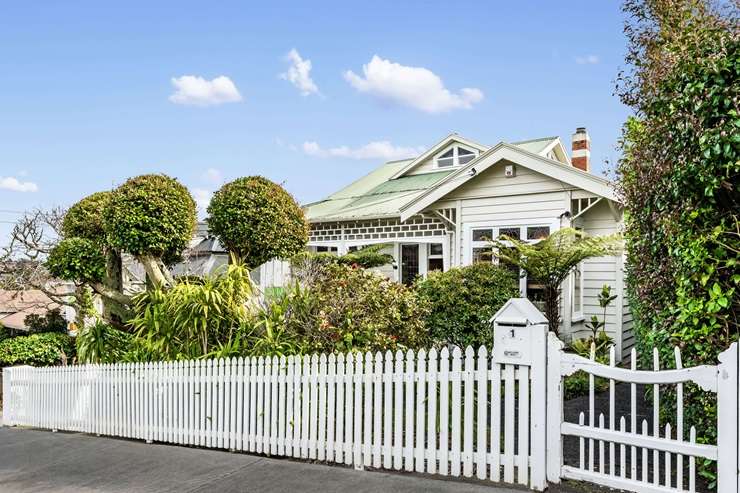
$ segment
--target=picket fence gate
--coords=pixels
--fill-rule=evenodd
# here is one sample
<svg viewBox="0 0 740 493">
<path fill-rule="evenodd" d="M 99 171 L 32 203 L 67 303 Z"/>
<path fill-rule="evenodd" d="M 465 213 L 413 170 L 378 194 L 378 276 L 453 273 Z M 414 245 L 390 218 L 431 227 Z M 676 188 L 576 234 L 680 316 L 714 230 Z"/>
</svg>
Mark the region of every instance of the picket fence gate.
<svg viewBox="0 0 740 493">
<path fill-rule="evenodd" d="M 675 350 L 675 369 L 660 369 L 655 350 L 653 370 L 637 370 L 636 351 L 632 351 L 629 368 L 617 367 L 613 348 L 607 365 L 566 352 L 554 333 L 547 335 L 547 321 L 527 299 L 512 299 L 495 315 L 493 353 L 483 347 L 421 351 L 231 359 L 36 368 L 16 367 L 3 369 L 4 424 L 71 431 L 340 463 L 360 468 L 391 469 L 522 484 L 538 491 L 567 478 L 643 493 L 695 492 L 697 460 L 717 460 L 717 493 L 739 493 L 738 343 L 720 355 L 720 365 L 683 368 L 679 350 Z M 684 429 L 684 386 L 691 383 L 718 396 L 718 444 L 697 444 L 695 429 Z M 564 379 L 579 371 L 589 374 L 588 404 L 575 423 L 564 417 Z M 661 417 L 661 386 L 675 387 L 675 421 Z M 652 389 L 652 424 L 638 417 L 637 396 L 646 386 Z M 607 379 L 609 396 L 607 413 L 596 411 L 596 379 Z M 617 410 L 616 387 L 629 384 L 629 411 L 622 414 Z M 578 458 L 573 464 L 564 459 L 564 441 L 578 440 Z"/>
</svg>

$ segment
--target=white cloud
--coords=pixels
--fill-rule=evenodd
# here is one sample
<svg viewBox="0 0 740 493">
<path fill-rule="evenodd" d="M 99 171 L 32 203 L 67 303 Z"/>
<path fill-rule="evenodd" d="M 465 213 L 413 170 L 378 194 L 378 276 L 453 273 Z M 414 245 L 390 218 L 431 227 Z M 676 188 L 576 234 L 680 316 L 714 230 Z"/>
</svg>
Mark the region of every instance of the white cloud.
<svg viewBox="0 0 740 493">
<path fill-rule="evenodd" d="M 601 61 L 597 55 L 587 55 L 585 56 L 579 56 L 575 58 L 576 63 L 579 64 L 583 65 L 588 64 L 597 64 Z"/>
<path fill-rule="evenodd" d="M 178 104 L 200 106 L 209 106 L 242 101 L 242 97 L 235 85 L 230 78 L 223 76 L 216 77 L 210 81 L 198 76 L 188 75 L 177 78 L 172 78 L 171 81 L 176 90 L 168 99 L 173 103 Z"/>
<path fill-rule="evenodd" d="M 1 189 L 19 192 L 34 192 L 38 191 L 38 187 L 36 183 L 26 181 L 26 182 L 19 181 L 16 177 L 4 177 L 0 176 L 0 189 Z"/>
<path fill-rule="evenodd" d="M 206 211 L 211 199 L 214 192 L 209 190 L 198 188 L 192 188 L 192 194 L 197 206 L 199 215 L 200 217 L 204 217 L 206 215 Z"/>
<path fill-rule="evenodd" d="M 220 170 L 213 168 L 208 168 L 201 176 L 202 181 L 211 185 L 221 185 L 223 182 L 223 176 Z"/>
<path fill-rule="evenodd" d="M 476 88 L 463 88 L 457 93 L 450 92 L 445 86 L 440 77 L 426 68 L 405 66 L 386 60 L 374 55 L 369 64 L 363 65 L 363 77 L 348 69 L 343 76 L 357 91 L 370 94 L 380 99 L 411 107 L 429 113 L 439 113 L 457 109 L 469 109 L 484 98 L 483 92 Z"/>
<path fill-rule="evenodd" d="M 313 94 L 319 94 L 319 89 L 312 79 L 310 75 L 312 67 L 312 63 L 309 59 L 304 60 L 296 50 L 292 48 L 285 58 L 290 64 L 288 71 L 279 75 L 281 79 L 289 81 L 300 91 L 303 96 L 307 96 Z"/>
<path fill-rule="evenodd" d="M 424 147 L 398 147 L 393 145 L 387 141 L 375 141 L 357 148 L 351 148 L 347 146 L 343 146 L 325 149 L 320 146 L 317 142 L 309 141 L 303 143 L 303 150 L 307 155 L 321 157 L 334 157 L 354 159 L 376 159 L 393 160 L 413 157 L 424 151 Z"/>
</svg>

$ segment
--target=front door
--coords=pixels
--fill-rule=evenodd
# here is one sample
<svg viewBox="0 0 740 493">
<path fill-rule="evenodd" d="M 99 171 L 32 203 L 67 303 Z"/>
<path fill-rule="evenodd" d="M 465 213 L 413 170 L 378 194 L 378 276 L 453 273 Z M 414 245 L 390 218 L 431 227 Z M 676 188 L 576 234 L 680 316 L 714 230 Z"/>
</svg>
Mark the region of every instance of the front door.
<svg viewBox="0 0 740 493">
<path fill-rule="evenodd" d="M 406 285 L 411 285 L 419 273 L 419 244 L 401 244 L 401 282 Z"/>
</svg>

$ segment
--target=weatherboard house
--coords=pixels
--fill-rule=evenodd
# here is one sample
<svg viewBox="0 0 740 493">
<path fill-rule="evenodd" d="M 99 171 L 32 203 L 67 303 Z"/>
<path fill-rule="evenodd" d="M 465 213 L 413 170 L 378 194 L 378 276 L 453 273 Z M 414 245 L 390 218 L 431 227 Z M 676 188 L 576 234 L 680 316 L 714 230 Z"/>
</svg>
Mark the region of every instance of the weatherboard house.
<svg viewBox="0 0 740 493">
<path fill-rule="evenodd" d="M 371 244 L 384 244 L 395 260 L 394 264 L 378 269 L 390 278 L 407 284 L 433 270 L 445 270 L 478 262 L 496 262 L 490 254 L 490 239 L 502 234 L 534 242 L 562 227 L 575 227 L 591 235 L 604 235 L 620 231 L 623 219 L 622 207 L 610 182 L 590 173 L 590 139 L 585 128 L 578 128 L 573 136 L 571 158 L 557 136 L 512 143 L 502 142 L 492 146 L 483 145 L 456 134 L 449 135 L 415 158 L 388 162 L 325 199 L 305 206 L 306 216 L 310 224 L 309 247 L 312 251 L 342 253 Z M 563 286 L 562 333 L 567 337 L 582 337 L 588 333 L 584 323 L 593 315 L 604 316 L 596 297 L 606 283 L 618 297 L 607 310 L 606 329 L 616 342 L 618 355 L 623 355 L 633 344 L 632 319 L 624 296 L 623 255 L 589 259 L 581 264 Z M 542 288 L 534 279 L 520 278 L 521 295 L 537 300 Z"/>
</svg>

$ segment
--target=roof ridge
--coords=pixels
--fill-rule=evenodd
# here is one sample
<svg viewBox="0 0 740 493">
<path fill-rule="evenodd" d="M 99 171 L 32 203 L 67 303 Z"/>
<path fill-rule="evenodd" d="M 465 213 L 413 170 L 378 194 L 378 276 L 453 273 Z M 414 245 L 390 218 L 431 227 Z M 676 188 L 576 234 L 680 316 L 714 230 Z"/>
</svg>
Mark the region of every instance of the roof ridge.
<svg viewBox="0 0 740 493">
<path fill-rule="evenodd" d="M 533 139 L 524 140 L 510 143 L 512 145 L 518 145 L 526 143 L 537 142 L 541 141 L 559 139 L 559 136 L 547 136 L 549 137 L 544 137 Z"/>
</svg>

